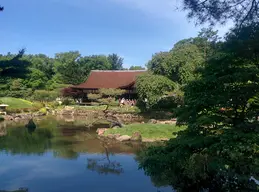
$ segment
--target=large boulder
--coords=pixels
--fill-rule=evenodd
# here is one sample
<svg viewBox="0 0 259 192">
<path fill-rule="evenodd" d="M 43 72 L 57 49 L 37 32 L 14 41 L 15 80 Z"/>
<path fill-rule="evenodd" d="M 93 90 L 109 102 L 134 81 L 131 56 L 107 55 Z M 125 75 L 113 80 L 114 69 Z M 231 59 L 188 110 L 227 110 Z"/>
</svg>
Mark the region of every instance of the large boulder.
<svg viewBox="0 0 259 192">
<path fill-rule="evenodd" d="M 116 139 L 122 135 L 119 134 L 109 134 L 108 133 L 107 138 L 112 139 Z"/>
<path fill-rule="evenodd" d="M 129 141 L 131 138 L 131 137 L 127 135 L 123 135 L 115 139 L 121 142 L 125 141 Z"/>
<path fill-rule="evenodd" d="M 134 132 L 131 138 L 132 141 L 142 141 L 142 137 L 140 133 L 141 132 Z"/>
</svg>

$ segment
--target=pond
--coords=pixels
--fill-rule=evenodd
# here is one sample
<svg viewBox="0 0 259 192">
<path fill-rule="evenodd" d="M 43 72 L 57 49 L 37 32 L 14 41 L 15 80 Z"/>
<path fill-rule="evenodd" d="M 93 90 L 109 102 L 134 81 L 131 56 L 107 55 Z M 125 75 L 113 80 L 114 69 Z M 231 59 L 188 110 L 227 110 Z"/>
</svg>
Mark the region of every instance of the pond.
<svg viewBox="0 0 259 192">
<path fill-rule="evenodd" d="M 13 191 L 22 188 L 26 189 L 30 192 L 61 192 L 88 191 L 101 192 L 105 191 L 109 192 L 131 192 L 135 191 L 162 192 L 172 192 L 170 187 L 159 188 L 154 185 L 149 177 L 145 176 L 143 170 L 138 170 L 138 163 L 135 157 L 136 152 L 142 149 L 143 144 L 133 143 L 118 143 L 110 141 L 101 140 L 96 137 L 96 127 L 90 129 L 76 123 L 66 122 L 52 118 L 47 118 L 36 122 L 37 128 L 25 128 L 24 123 L 1 125 L 0 150 L 0 190 Z M 99 127 L 105 125 L 98 125 Z"/>
</svg>

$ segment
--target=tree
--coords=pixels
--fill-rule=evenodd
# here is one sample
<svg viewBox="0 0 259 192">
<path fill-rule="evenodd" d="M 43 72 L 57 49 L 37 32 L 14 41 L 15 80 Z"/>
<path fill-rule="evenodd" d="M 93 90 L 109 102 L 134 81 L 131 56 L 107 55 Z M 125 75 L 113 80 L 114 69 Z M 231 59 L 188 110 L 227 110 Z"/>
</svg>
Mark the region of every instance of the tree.
<svg viewBox="0 0 259 192">
<path fill-rule="evenodd" d="M 169 61 L 170 53 L 168 52 L 160 52 L 153 55 L 151 60 L 147 63 L 147 68 L 156 74 L 166 76 L 168 76 L 168 66 L 170 65 L 168 61 Z"/>
<path fill-rule="evenodd" d="M 75 100 L 83 98 L 84 94 L 83 92 L 77 89 L 74 89 L 70 87 L 66 87 L 68 88 L 63 88 L 61 91 L 61 95 L 64 97 L 69 98 L 73 98 Z"/>
<path fill-rule="evenodd" d="M 85 74 L 90 74 L 91 70 L 111 70 L 112 68 L 112 67 L 111 63 L 110 63 L 105 55 L 92 55 L 90 56 L 86 56 L 79 59 L 78 62 L 79 62 L 81 67 Z"/>
<path fill-rule="evenodd" d="M 107 105 L 107 110 L 109 107 L 110 106 L 114 105 L 117 106 L 118 104 L 118 102 L 116 102 L 116 98 L 121 95 L 125 93 L 125 90 L 120 89 L 108 88 L 100 88 L 97 94 L 91 94 L 91 93 L 87 95 L 88 99 L 92 100 L 90 101 L 98 102 L 98 103 Z"/>
<path fill-rule="evenodd" d="M 258 21 L 259 17 L 258 13 L 259 5 L 259 0 L 183 0 L 183 9 L 189 11 L 188 16 L 190 18 L 197 18 L 197 24 L 202 24 L 208 22 L 212 25 L 218 23 L 225 24 L 228 20 L 232 20 L 236 25 L 240 26 L 245 25 L 249 23 L 253 23 Z"/>
<path fill-rule="evenodd" d="M 139 75 L 137 78 L 136 82 L 137 92 L 140 102 L 144 104 L 145 102 L 146 104 L 146 108 L 152 108 L 152 106 L 156 104 L 166 93 L 173 90 L 174 88 L 174 84 L 171 80 L 166 77 L 160 75 L 156 75 L 149 73 L 145 73 L 147 74 Z"/>
<path fill-rule="evenodd" d="M 123 58 L 119 57 L 118 55 L 113 53 L 114 54 L 108 55 L 108 60 L 111 65 L 111 69 L 114 70 L 122 70 L 123 68 Z"/>
<path fill-rule="evenodd" d="M 0 77 L 5 79 L 12 78 L 24 78 L 29 71 L 28 69 L 31 64 L 30 62 L 24 59 L 24 57 L 25 49 L 21 49 L 18 54 L 15 55 L 9 54 L 5 56 L 1 56 L 0 59 Z"/>
<path fill-rule="evenodd" d="M 43 72 L 39 70 L 34 68 L 30 68 L 30 72 L 27 76 L 25 82 L 24 80 L 25 86 L 26 84 L 28 88 L 29 87 L 35 90 L 36 89 L 40 89 L 44 88 L 46 83 L 48 79 Z"/>
<path fill-rule="evenodd" d="M 54 101 L 58 96 L 58 92 L 53 91 L 37 90 L 34 92 L 33 99 L 37 101 L 44 102 Z"/>
<path fill-rule="evenodd" d="M 152 60 L 148 62 L 148 68 L 156 74 L 165 76 L 172 80 L 172 81 L 176 82 L 180 84 L 185 84 L 189 81 L 193 80 L 197 76 L 195 72 L 196 69 L 204 64 L 204 54 L 200 51 L 198 47 L 189 40 L 183 40 L 179 42 L 178 42 L 170 52 L 165 52 L 159 53 L 153 56 Z"/>
<path fill-rule="evenodd" d="M 145 70 L 145 68 L 141 66 L 132 66 L 128 69 L 131 70 Z"/>
<path fill-rule="evenodd" d="M 79 52 L 77 51 L 70 51 L 72 52 L 60 53 L 56 54 L 55 58 L 57 62 L 56 63 L 56 68 L 57 72 L 61 74 L 62 81 L 66 84 L 73 84 L 75 85 L 81 83 L 85 80 L 86 77 L 79 62 L 78 61 L 81 56 Z"/>
<path fill-rule="evenodd" d="M 258 60 L 259 52 L 257 51 L 258 42 L 255 38 L 259 32 L 259 26 L 256 31 L 255 26 L 248 26 L 243 28 L 234 30 L 227 36 L 226 42 L 220 45 L 215 55 L 208 59 L 206 66 L 201 70 L 200 77 L 187 84 L 184 89 L 184 104 L 178 112 L 178 123 L 183 123 L 188 125 L 188 129 L 178 134 L 177 139 L 172 139 L 163 146 L 156 146 L 144 151 L 139 159 L 141 166 L 147 174 L 159 181 L 167 182 L 175 188 L 184 191 L 191 191 L 192 189 L 198 191 L 205 189 L 211 191 L 257 191 L 258 187 L 255 182 L 250 180 L 251 176 L 258 177 L 259 172 L 258 167 L 259 155 L 258 151 L 259 141 L 258 129 L 259 125 L 258 117 L 259 111 L 258 99 L 259 93 L 259 73 Z"/>
<path fill-rule="evenodd" d="M 25 57 L 32 63 L 32 67 L 33 67 L 39 70 L 44 73 L 47 78 L 50 79 L 52 78 L 55 73 L 54 68 L 54 59 L 50 58 L 47 56 L 43 54 L 39 54 L 35 55 L 29 55 Z"/>
</svg>

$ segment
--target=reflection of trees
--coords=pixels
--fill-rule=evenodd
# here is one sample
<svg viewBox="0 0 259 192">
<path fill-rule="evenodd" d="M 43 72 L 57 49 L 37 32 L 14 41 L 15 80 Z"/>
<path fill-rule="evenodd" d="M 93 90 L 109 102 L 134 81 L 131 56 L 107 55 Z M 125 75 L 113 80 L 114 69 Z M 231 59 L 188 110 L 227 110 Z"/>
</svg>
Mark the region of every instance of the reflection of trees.
<svg viewBox="0 0 259 192">
<path fill-rule="evenodd" d="M 28 123 L 28 124 L 25 125 L 25 126 L 30 134 L 34 132 L 36 129 L 36 125 L 33 120 L 34 119 L 30 119 Z"/>
<path fill-rule="evenodd" d="M 104 175 L 110 174 L 114 174 L 118 175 L 122 173 L 123 173 L 123 169 L 120 163 L 116 161 L 111 161 L 110 156 L 112 154 L 109 150 L 110 143 L 107 141 L 103 141 L 105 140 L 101 141 L 101 144 L 105 151 L 105 157 L 99 158 L 93 159 L 95 158 L 88 158 L 87 161 L 87 167 L 89 170 L 98 172 L 100 174 L 106 174 Z"/>
<path fill-rule="evenodd" d="M 168 181 L 168 176 L 162 172 L 160 172 L 160 174 L 147 175 L 150 176 L 151 181 L 155 187 L 165 187 L 170 185 L 170 183 Z M 143 156 L 143 154 L 140 150 L 139 154 L 138 152 L 135 158 L 136 162 L 138 162 L 138 163 L 144 160 L 145 156 Z M 155 160 L 151 163 L 155 164 L 156 162 Z"/>
<path fill-rule="evenodd" d="M 71 146 L 72 144 L 72 142 L 62 140 L 60 141 L 55 141 L 53 147 L 53 153 L 54 157 L 58 157 L 66 159 L 77 159 L 79 155 L 77 152 L 75 152 Z"/>
<path fill-rule="evenodd" d="M 50 146 L 50 140 L 52 137 L 52 132 L 48 129 L 38 129 L 33 132 L 30 130 L 23 128 L 19 127 L 17 128 L 13 128 L 7 129 L 7 133 L 4 136 L 0 137 L 0 150 L 5 150 L 8 152 L 15 154 L 23 153 L 24 154 L 32 154 L 30 153 L 40 154 L 44 153 Z"/>
<path fill-rule="evenodd" d="M 59 150 L 55 150 L 53 153 L 55 157 L 60 157 L 66 159 L 77 159 L 79 155 L 77 152 L 73 151 L 73 149 L 69 149 L 61 148 Z"/>
<path fill-rule="evenodd" d="M 29 189 L 25 188 L 20 188 L 20 189 L 12 191 L 0 190 L 0 192 L 29 192 Z"/>
</svg>

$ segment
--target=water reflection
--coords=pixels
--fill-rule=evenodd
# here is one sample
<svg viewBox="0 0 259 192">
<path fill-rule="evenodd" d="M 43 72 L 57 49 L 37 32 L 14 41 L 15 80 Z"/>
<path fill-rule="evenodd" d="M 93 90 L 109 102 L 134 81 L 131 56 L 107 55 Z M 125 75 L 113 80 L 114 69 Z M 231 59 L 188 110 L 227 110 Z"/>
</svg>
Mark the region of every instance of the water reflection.
<svg viewBox="0 0 259 192">
<path fill-rule="evenodd" d="M 87 161 L 87 167 L 89 170 L 98 172 L 100 174 L 106 174 L 104 175 L 110 174 L 114 174 L 121 175 L 119 174 L 123 173 L 123 169 L 120 163 L 116 161 L 112 161 L 110 158 L 111 154 L 112 156 L 113 154 L 109 149 L 112 145 L 110 141 L 103 139 L 99 141 L 101 141 L 101 145 L 103 148 L 105 152 L 105 156 L 104 157 L 96 158 L 88 158 Z"/>
<path fill-rule="evenodd" d="M 0 190 L 0 192 L 29 192 L 29 189 L 25 188 L 20 188 L 20 189 L 12 191 Z"/>
<path fill-rule="evenodd" d="M 36 128 L 36 124 L 34 123 L 33 119 L 30 119 L 29 121 L 25 126 L 30 134 L 34 132 Z"/>
<path fill-rule="evenodd" d="M 131 143 L 127 144 L 123 144 L 108 140 L 101 140 L 96 137 L 95 129 L 88 130 L 85 126 L 80 125 L 73 125 L 51 119 L 40 121 L 35 120 L 37 127 L 29 128 L 24 123 L 19 125 L 11 126 L 5 130 L 5 134 L 0 137 L 0 158 L 2 161 L 0 168 L 0 176 L 5 179 L 0 180 L 0 185 L 2 189 L 9 191 L 14 191 L 24 186 L 28 187 L 32 191 L 42 192 L 51 191 L 55 192 L 62 191 L 66 192 L 75 191 L 122 191 L 128 192 L 137 191 L 144 191 L 157 192 L 157 188 L 152 183 L 149 177 L 145 176 L 142 170 L 138 170 L 138 164 L 134 158 L 136 152 L 142 148 L 142 145 Z M 171 188 L 160 188 L 159 191 L 171 191 Z"/>
</svg>

